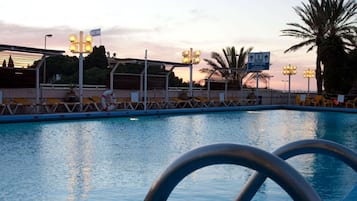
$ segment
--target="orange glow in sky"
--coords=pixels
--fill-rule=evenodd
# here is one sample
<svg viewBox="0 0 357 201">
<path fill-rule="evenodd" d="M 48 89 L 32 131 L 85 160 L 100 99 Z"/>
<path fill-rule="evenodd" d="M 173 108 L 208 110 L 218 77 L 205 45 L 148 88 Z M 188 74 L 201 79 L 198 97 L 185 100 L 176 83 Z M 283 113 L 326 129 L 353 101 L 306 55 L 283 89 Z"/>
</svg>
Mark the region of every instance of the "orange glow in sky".
<svg viewBox="0 0 357 201">
<path fill-rule="evenodd" d="M 46 33 L 54 36 L 47 39 L 47 49 L 65 50 L 70 55 L 68 36 L 83 31 L 87 34 L 91 29 L 101 28 L 101 35 L 93 38 L 95 45 L 104 45 L 108 52 L 115 53 L 118 58 L 144 58 L 146 48 L 148 52 L 148 58 L 153 59 L 177 62 L 181 62 L 182 56 L 182 51 L 191 48 L 201 51 L 201 63 L 194 66 L 193 80 L 200 80 L 206 76 L 197 71 L 201 68 L 206 67 L 206 63 L 202 59 L 209 58 L 212 51 L 222 53 L 222 49 L 234 45 L 236 49 L 253 47 L 253 52 L 271 52 L 271 68 L 266 72 L 273 76 L 270 82 L 270 87 L 276 89 L 283 89 L 288 77 L 282 74 L 282 67 L 289 64 L 297 66 L 297 74 L 291 77 L 291 90 L 307 90 L 307 79 L 303 79 L 303 70 L 315 68 L 315 52 L 306 53 L 306 48 L 296 52 L 284 54 L 284 50 L 301 41 L 296 39 L 281 36 L 281 30 L 287 28 L 286 23 L 293 22 L 302 23 L 292 8 L 306 1 L 286 0 L 219 0 L 198 0 L 194 1 L 186 0 L 173 0 L 129 1 L 123 0 L 111 1 L 107 0 L 99 1 L 90 0 L 82 1 L 63 0 L 59 3 L 43 0 L 28 1 L 18 0 L 2 1 L 0 16 L 0 44 L 7 44 L 43 48 Z M 187 80 L 189 69 L 175 69 L 176 74 Z M 315 78 L 309 82 L 312 91 L 316 89 Z"/>
</svg>

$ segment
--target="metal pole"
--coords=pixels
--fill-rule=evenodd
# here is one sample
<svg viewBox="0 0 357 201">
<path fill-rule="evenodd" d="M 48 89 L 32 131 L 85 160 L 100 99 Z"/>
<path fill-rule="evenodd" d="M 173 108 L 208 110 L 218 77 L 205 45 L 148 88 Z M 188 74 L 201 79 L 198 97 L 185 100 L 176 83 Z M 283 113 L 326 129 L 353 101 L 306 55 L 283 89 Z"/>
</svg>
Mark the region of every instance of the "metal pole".
<svg viewBox="0 0 357 201">
<path fill-rule="evenodd" d="M 46 53 L 43 55 L 45 56 L 44 59 L 44 63 L 43 78 L 43 83 L 46 83 Z M 52 37 L 52 34 L 46 34 L 44 40 L 44 48 L 46 51 L 47 46 L 46 48 L 47 44 L 47 37 Z"/>
<path fill-rule="evenodd" d="M 310 92 L 310 77 L 308 77 L 308 96 Z"/>
<path fill-rule="evenodd" d="M 148 80 L 147 75 L 148 77 L 147 72 L 148 65 L 147 56 L 147 48 L 145 51 L 145 64 L 144 79 L 144 111 L 148 110 L 147 109 L 147 88 Z"/>
<path fill-rule="evenodd" d="M 193 89 L 192 82 L 193 78 L 192 77 L 193 67 L 193 63 L 192 58 L 193 56 L 192 53 L 193 55 L 192 51 L 193 51 L 191 47 L 190 50 L 190 68 L 189 66 L 190 70 L 190 76 L 189 89 L 190 97 L 193 97 Z"/>
<path fill-rule="evenodd" d="M 80 111 L 82 111 L 83 105 L 82 106 L 83 92 L 83 53 L 79 53 L 79 91 L 80 107 Z"/>
<path fill-rule="evenodd" d="M 290 96 L 291 90 L 290 86 L 291 88 L 291 78 L 290 80 L 291 76 L 289 73 L 288 78 L 289 76 L 288 83 L 288 105 L 290 105 L 290 99 L 291 97 Z"/>
<path fill-rule="evenodd" d="M 43 77 L 43 83 L 46 83 L 46 53 L 43 55 L 45 56 L 44 58 L 44 62 Z M 44 48 L 46 51 L 46 43 L 47 35 L 45 35 L 45 39 Z"/>
<path fill-rule="evenodd" d="M 83 39 L 83 31 L 80 31 L 79 46 L 79 78 L 79 91 L 80 107 L 80 111 L 82 111 L 83 105 L 82 106 L 83 94 L 83 44 L 84 46 Z"/>
</svg>

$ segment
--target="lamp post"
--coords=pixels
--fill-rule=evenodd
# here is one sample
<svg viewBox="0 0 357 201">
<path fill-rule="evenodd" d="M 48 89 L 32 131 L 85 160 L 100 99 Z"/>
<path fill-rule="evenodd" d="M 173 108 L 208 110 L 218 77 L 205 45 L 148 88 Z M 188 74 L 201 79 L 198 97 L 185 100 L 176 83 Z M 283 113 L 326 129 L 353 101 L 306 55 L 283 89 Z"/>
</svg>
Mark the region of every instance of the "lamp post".
<svg viewBox="0 0 357 201">
<path fill-rule="evenodd" d="M 80 107 L 80 111 L 82 111 L 83 103 L 82 105 L 83 95 L 83 53 L 91 53 L 92 51 L 92 36 L 88 35 L 87 34 L 84 38 L 83 31 L 80 31 L 79 36 L 79 40 L 75 34 L 70 35 L 69 39 L 71 43 L 70 46 L 70 51 L 73 53 L 79 53 L 79 91 Z"/>
<path fill-rule="evenodd" d="M 284 93 L 286 90 L 286 83 L 289 81 L 287 80 L 281 80 L 284 84 Z"/>
<path fill-rule="evenodd" d="M 304 70 L 304 78 L 307 78 L 308 80 L 308 96 L 310 92 L 310 78 L 313 78 L 315 76 L 314 72 L 315 74 L 314 70 L 310 70 L 309 68 L 306 70 Z"/>
<path fill-rule="evenodd" d="M 194 52 L 192 48 L 189 49 L 191 50 L 186 50 L 182 52 L 182 56 L 183 56 L 182 62 L 185 64 L 190 64 L 190 80 L 189 85 L 190 97 L 193 97 L 192 86 L 192 76 L 193 64 L 198 64 L 200 61 L 200 52 L 199 50 Z"/>
<path fill-rule="evenodd" d="M 292 66 L 289 64 L 288 66 L 284 66 L 283 69 L 283 75 L 288 75 L 288 104 L 290 104 L 291 94 L 291 75 L 295 75 L 297 71 L 296 72 L 297 67 L 296 66 Z"/>
<path fill-rule="evenodd" d="M 43 83 L 46 83 L 46 53 L 44 59 L 44 63 L 43 78 Z M 53 36 L 52 34 L 46 34 L 44 38 L 44 48 L 46 51 L 47 39 L 48 38 L 49 38 Z"/>
</svg>

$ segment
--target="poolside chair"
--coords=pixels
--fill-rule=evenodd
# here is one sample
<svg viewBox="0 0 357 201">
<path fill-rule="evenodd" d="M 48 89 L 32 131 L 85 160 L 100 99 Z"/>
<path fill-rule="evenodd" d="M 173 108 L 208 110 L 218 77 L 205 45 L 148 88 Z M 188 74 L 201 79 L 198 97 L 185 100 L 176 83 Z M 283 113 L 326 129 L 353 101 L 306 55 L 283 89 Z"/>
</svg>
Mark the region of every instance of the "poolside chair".
<svg viewBox="0 0 357 201">
<path fill-rule="evenodd" d="M 323 101 L 324 97 L 321 95 L 317 95 L 311 100 L 311 104 L 314 106 L 322 106 L 323 105 Z"/>
<path fill-rule="evenodd" d="M 130 98 L 126 98 L 119 97 L 115 98 L 115 104 L 117 109 L 128 109 L 128 108 L 129 106 L 128 107 L 127 102 L 130 102 Z M 129 108 L 129 109 L 133 109 L 134 108 Z"/>
<path fill-rule="evenodd" d="M 214 106 L 214 101 L 207 98 L 207 97 L 202 96 L 198 96 L 194 98 L 193 101 L 194 102 L 193 105 L 195 107 L 207 107 Z"/>
<path fill-rule="evenodd" d="M 296 95 L 295 98 L 295 104 L 297 105 L 301 105 L 301 99 L 300 95 Z"/>
<path fill-rule="evenodd" d="M 12 110 L 13 114 L 16 114 L 20 108 L 21 110 L 22 108 L 22 113 L 33 112 L 35 112 L 36 107 L 35 109 L 36 104 L 30 101 L 26 98 L 13 98 L 13 102 L 14 108 Z"/>
<path fill-rule="evenodd" d="M 13 114 L 13 113 L 10 106 L 11 105 L 10 100 L 4 97 L 2 99 L 2 103 L 0 105 L 0 114 L 3 115 L 9 113 L 9 114 Z"/>
<path fill-rule="evenodd" d="M 173 104 L 175 108 L 193 108 L 193 106 L 191 100 L 187 99 L 187 100 L 182 99 L 178 97 L 172 97 L 171 99 L 171 103 Z"/>
<path fill-rule="evenodd" d="M 80 106 L 80 102 L 63 102 L 64 107 L 65 107 L 67 112 L 73 112 L 77 110 L 79 110 Z M 82 105 L 83 107 L 83 103 L 82 101 Z M 83 102 L 83 99 L 82 100 Z"/>
<path fill-rule="evenodd" d="M 345 107 L 348 108 L 356 108 L 357 106 L 357 97 L 356 97 L 352 100 L 347 100 L 345 104 Z"/>
<path fill-rule="evenodd" d="M 95 107 L 97 111 L 102 111 L 101 103 L 101 99 L 100 96 L 92 96 L 88 99 L 92 100 L 92 103 L 94 107 Z"/>
<path fill-rule="evenodd" d="M 333 107 L 333 100 L 329 99 L 327 99 L 323 98 L 322 101 L 322 105 L 325 107 Z"/>
<path fill-rule="evenodd" d="M 162 98 L 154 97 L 156 98 L 149 98 L 147 104 L 147 108 L 150 109 L 161 109 L 166 108 L 166 101 Z"/>
<path fill-rule="evenodd" d="M 225 102 L 227 106 L 239 106 L 241 105 L 241 101 L 240 98 L 236 97 L 229 97 L 231 98 L 227 98 Z"/>
<path fill-rule="evenodd" d="M 101 111 L 100 109 L 96 103 L 93 99 L 88 97 L 85 97 L 82 99 L 83 109 L 84 112 L 89 111 Z"/>
<path fill-rule="evenodd" d="M 52 113 L 56 112 L 58 107 L 61 105 L 64 107 L 66 107 L 63 105 L 65 105 L 63 101 L 62 101 L 57 98 L 46 98 L 43 104 L 42 105 L 47 113 Z"/>
</svg>

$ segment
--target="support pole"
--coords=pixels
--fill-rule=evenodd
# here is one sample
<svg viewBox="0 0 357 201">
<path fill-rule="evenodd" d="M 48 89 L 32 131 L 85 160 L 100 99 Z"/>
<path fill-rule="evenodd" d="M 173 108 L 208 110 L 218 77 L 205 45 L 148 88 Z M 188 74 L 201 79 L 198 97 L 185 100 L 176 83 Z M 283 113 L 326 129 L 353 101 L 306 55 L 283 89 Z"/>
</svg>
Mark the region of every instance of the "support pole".
<svg viewBox="0 0 357 201">
<path fill-rule="evenodd" d="M 148 68 L 147 55 L 147 48 L 145 51 L 145 62 L 144 77 L 144 111 L 148 110 L 147 109 L 147 94 L 148 86 L 147 88 L 148 81 L 148 77 L 147 73 L 149 72 L 147 72 Z"/>
<path fill-rule="evenodd" d="M 83 53 L 79 53 L 79 95 L 80 107 L 80 111 L 82 111 L 83 107 Z"/>
</svg>

